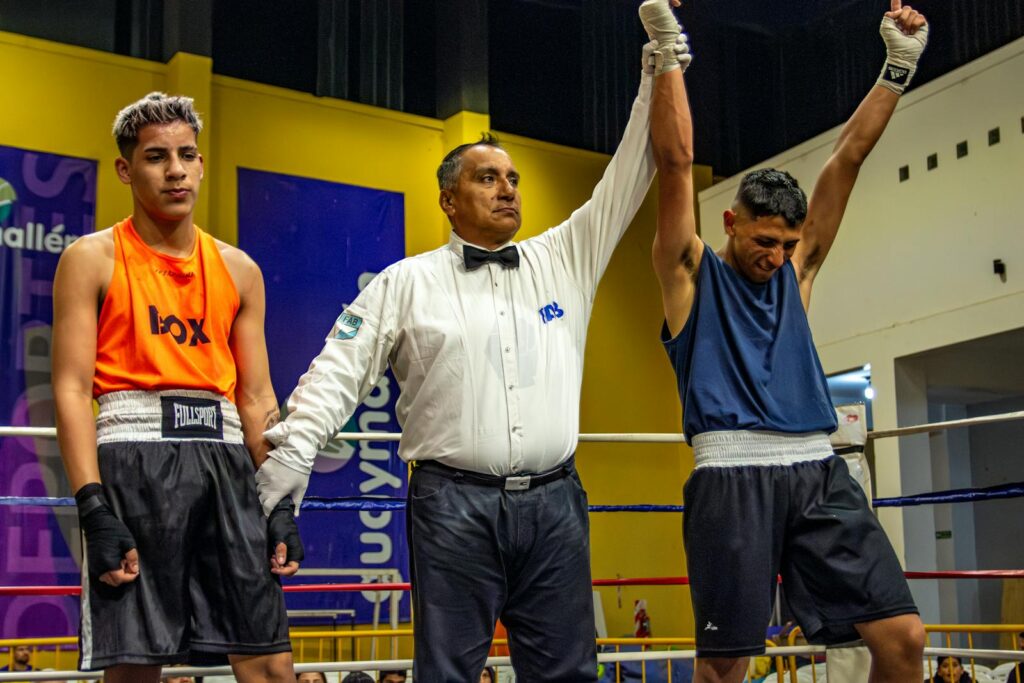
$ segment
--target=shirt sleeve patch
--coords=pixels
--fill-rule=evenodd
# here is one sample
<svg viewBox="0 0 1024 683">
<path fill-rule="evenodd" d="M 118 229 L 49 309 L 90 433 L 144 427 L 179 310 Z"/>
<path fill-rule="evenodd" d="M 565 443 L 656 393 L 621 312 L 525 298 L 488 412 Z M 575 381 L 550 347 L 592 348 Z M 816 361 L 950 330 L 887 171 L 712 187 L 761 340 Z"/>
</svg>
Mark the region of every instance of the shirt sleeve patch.
<svg viewBox="0 0 1024 683">
<path fill-rule="evenodd" d="M 355 338 L 363 322 L 362 318 L 344 311 L 338 318 L 335 325 L 335 329 L 334 338 L 340 340 L 346 340 Z"/>
</svg>

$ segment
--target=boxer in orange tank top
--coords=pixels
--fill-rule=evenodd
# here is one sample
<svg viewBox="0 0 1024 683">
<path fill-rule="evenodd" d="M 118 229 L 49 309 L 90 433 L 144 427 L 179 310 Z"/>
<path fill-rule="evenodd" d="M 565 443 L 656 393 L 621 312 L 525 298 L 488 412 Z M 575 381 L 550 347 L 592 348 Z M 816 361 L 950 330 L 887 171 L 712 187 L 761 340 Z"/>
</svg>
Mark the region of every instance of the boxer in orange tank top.
<svg viewBox="0 0 1024 683">
<path fill-rule="evenodd" d="M 239 681 L 294 681 L 286 614 L 278 577 L 295 574 L 302 551 L 289 500 L 265 519 L 256 494 L 253 473 L 267 455 L 261 433 L 280 419 L 271 381 L 263 329 L 265 308 L 264 285 L 259 267 L 243 252 L 210 236 L 192 223 L 204 169 L 196 141 L 202 125 L 189 98 L 152 93 L 118 113 L 113 129 L 122 156 L 114 162 L 119 179 L 132 189 L 133 214 L 116 225 L 78 240 L 60 259 L 54 286 L 53 380 L 60 450 L 76 501 L 84 539 L 80 669 L 103 669 L 105 681 L 159 681 L 161 665 L 229 660 Z M 99 401 L 99 417 L 94 417 L 93 398 Z"/>
</svg>

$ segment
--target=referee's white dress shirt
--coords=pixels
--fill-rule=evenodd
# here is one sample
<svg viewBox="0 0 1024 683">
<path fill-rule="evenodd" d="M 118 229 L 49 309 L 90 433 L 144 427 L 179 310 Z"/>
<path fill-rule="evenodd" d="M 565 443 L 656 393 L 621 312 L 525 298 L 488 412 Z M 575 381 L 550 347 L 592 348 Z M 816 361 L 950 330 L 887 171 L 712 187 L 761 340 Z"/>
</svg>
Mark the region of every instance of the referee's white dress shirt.
<svg viewBox="0 0 1024 683">
<path fill-rule="evenodd" d="M 467 272 L 461 255 L 465 242 L 453 232 L 447 246 L 399 261 L 378 274 L 339 317 L 323 347 L 287 402 L 287 418 L 265 434 L 276 447 L 271 456 L 296 470 L 310 472 L 316 454 L 347 421 L 390 364 L 401 388 L 396 417 L 404 430 L 398 453 L 405 461 L 434 459 L 456 468 L 496 475 L 540 473 L 564 463 L 576 450 L 579 428 L 579 406 L 587 328 L 598 283 L 616 246 L 646 194 L 655 171 L 649 140 L 650 76 L 644 75 L 622 140 L 590 200 L 559 226 L 517 244 L 521 260 L 518 269 L 489 263 Z"/>
</svg>

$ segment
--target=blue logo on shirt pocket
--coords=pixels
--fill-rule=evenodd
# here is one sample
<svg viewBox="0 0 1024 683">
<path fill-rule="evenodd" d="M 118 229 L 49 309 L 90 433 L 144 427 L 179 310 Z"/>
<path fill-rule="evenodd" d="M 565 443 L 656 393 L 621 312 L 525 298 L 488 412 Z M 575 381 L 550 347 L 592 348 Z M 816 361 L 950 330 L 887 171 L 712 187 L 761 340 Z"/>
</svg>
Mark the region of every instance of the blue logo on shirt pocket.
<svg viewBox="0 0 1024 683">
<path fill-rule="evenodd" d="M 561 318 L 565 315 L 565 311 L 559 307 L 557 301 L 552 301 L 551 303 L 542 307 L 538 310 L 544 325 L 559 318 Z"/>
</svg>

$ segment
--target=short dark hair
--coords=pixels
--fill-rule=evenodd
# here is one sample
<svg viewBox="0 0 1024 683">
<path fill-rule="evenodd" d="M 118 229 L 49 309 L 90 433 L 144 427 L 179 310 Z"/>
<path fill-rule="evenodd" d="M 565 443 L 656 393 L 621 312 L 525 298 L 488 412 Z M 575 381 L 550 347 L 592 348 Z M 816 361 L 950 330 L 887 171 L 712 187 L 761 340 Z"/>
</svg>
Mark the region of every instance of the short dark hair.
<svg viewBox="0 0 1024 683">
<path fill-rule="evenodd" d="M 383 681 L 388 675 L 395 674 L 402 676 L 402 677 L 407 679 L 408 675 L 406 670 L 381 670 L 379 673 L 379 681 Z"/>
<path fill-rule="evenodd" d="M 373 678 L 367 673 L 360 671 L 355 671 L 348 674 L 342 679 L 341 683 L 374 683 Z M 324 677 L 324 683 L 327 683 L 325 675 Z"/>
<path fill-rule="evenodd" d="M 764 217 L 781 216 L 790 227 L 798 227 L 807 216 L 807 197 L 796 181 L 788 172 L 769 168 L 752 171 L 743 176 L 734 202 L 744 209 L 755 219 Z"/>
<path fill-rule="evenodd" d="M 454 190 L 461 170 L 461 163 L 462 157 L 466 150 L 479 145 L 484 145 L 504 150 L 496 136 L 486 131 L 477 142 L 465 143 L 458 146 L 448 152 L 437 169 L 437 178 L 440 190 Z"/>
<path fill-rule="evenodd" d="M 201 131 L 204 124 L 195 110 L 193 98 L 182 96 L 170 96 L 162 92 L 153 91 L 137 101 L 123 108 L 115 118 L 112 131 L 121 154 L 125 158 L 129 158 L 138 142 L 139 131 L 146 125 L 157 123 L 169 123 L 180 120 L 189 125 L 197 137 Z"/>
</svg>

